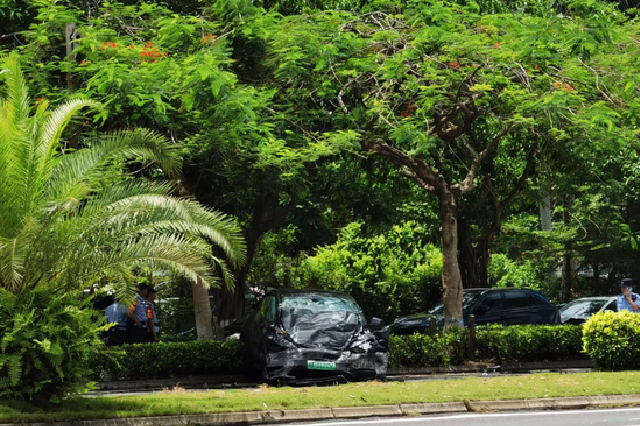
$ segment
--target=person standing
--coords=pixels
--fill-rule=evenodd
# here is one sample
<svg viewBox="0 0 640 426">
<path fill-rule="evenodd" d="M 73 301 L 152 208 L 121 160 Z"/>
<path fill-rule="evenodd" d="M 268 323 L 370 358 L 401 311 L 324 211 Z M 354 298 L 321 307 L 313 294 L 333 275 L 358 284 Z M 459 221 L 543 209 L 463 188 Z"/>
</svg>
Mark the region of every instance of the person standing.
<svg viewBox="0 0 640 426">
<path fill-rule="evenodd" d="M 105 313 L 107 324 L 114 325 L 108 330 L 106 345 L 109 346 L 121 346 L 126 341 L 127 333 L 127 307 L 115 301 L 111 305 L 107 307 Z"/>
<path fill-rule="evenodd" d="M 622 293 L 617 299 L 617 311 L 619 312 L 625 310 L 632 312 L 638 313 L 640 310 L 640 296 L 632 291 L 633 281 L 631 278 L 623 278 L 620 283 L 620 288 Z"/>
<path fill-rule="evenodd" d="M 138 293 L 134 298 L 128 308 L 128 327 L 129 343 L 143 343 L 148 342 L 148 338 L 146 309 L 147 303 L 146 299 L 148 291 L 148 284 L 138 284 Z"/>
<path fill-rule="evenodd" d="M 158 342 L 160 332 L 159 321 L 157 318 L 155 310 L 155 299 L 156 293 L 154 287 L 149 287 L 148 289 L 146 301 L 147 301 L 146 310 L 147 321 L 149 333 L 149 342 Z"/>
</svg>

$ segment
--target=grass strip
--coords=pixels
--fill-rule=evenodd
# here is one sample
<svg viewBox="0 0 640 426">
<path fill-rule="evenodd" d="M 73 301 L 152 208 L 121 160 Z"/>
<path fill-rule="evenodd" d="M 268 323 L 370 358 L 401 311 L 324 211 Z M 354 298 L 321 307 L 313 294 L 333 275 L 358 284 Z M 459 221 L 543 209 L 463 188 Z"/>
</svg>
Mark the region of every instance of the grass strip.
<svg viewBox="0 0 640 426">
<path fill-rule="evenodd" d="M 228 390 L 215 390 L 200 392 L 192 392 L 182 389 L 168 390 L 161 394 L 134 396 L 116 396 L 89 398 L 78 397 L 44 410 L 23 402 L 0 402 L 0 421 L 5 422 L 46 422 L 128 417 L 216 413 L 215 412 L 351 407 L 371 405 L 405 403 L 496 400 L 553 397 L 631 394 L 640 393 L 640 372 L 617 372 L 611 373 L 553 374 L 538 374 L 523 376 L 510 376 L 490 378 L 470 377 L 458 380 L 438 380 L 422 382 L 358 383 L 336 386 L 296 388 L 272 388 L 264 386 L 254 389 Z"/>
</svg>

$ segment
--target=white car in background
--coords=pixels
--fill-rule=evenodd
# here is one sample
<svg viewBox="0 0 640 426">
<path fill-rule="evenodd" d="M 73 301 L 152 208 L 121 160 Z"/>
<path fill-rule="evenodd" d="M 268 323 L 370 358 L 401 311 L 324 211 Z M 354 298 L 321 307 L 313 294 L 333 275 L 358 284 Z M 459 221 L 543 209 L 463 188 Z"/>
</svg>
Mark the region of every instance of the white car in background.
<svg viewBox="0 0 640 426">
<path fill-rule="evenodd" d="M 572 301 L 563 306 L 560 310 L 561 320 L 562 324 L 578 325 L 582 324 L 594 314 L 601 311 L 617 311 L 617 296 L 603 296 L 599 297 L 591 297 L 579 298 Z"/>
</svg>

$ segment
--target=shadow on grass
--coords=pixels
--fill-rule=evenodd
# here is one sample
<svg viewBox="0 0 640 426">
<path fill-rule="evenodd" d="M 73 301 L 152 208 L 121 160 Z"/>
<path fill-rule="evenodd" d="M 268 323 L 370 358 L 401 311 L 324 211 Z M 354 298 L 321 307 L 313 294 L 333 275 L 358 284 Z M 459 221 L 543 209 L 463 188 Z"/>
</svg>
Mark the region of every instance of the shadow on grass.
<svg viewBox="0 0 640 426">
<path fill-rule="evenodd" d="M 90 398 L 76 397 L 57 404 L 40 404 L 13 400 L 0 402 L 0 422 L 9 423 L 32 422 L 48 422 L 81 420 L 152 415 L 153 409 L 142 401 L 128 400 L 120 400 L 109 398 Z"/>
</svg>

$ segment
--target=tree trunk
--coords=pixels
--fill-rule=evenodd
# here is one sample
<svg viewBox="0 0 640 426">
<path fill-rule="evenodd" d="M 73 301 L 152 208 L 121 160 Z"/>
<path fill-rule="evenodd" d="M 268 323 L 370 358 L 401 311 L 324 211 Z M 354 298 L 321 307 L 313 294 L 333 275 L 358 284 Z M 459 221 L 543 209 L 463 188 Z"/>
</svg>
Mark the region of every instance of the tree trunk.
<svg viewBox="0 0 640 426">
<path fill-rule="evenodd" d="M 475 245 L 472 239 L 470 225 L 463 219 L 459 219 L 458 224 L 459 240 L 459 264 L 463 288 L 485 288 L 489 287 L 488 278 L 488 269 L 490 240 L 487 239 L 493 236 L 483 236 Z"/>
<path fill-rule="evenodd" d="M 212 340 L 215 338 L 212 325 L 212 315 L 211 306 L 209 298 L 209 293 L 202 279 L 198 279 L 197 282 L 192 282 L 193 299 L 196 323 L 196 327 L 198 340 Z"/>
<path fill-rule="evenodd" d="M 563 262 L 563 282 L 561 298 L 562 301 L 568 301 L 571 296 L 571 290 L 573 282 L 573 259 L 572 255 L 573 247 L 571 240 L 564 243 L 565 252 Z M 564 209 L 564 224 L 568 227 L 571 223 L 571 212 L 570 210 L 573 204 L 574 196 L 569 194 L 566 199 Z"/>
<path fill-rule="evenodd" d="M 463 326 L 462 298 L 462 282 L 458 260 L 458 235 L 457 218 L 458 210 L 456 197 L 449 190 L 444 190 L 440 197 L 440 211 L 442 231 L 442 243 L 443 265 L 442 275 L 445 322 L 445 329 L 454 326 Z"/>
</svg>

